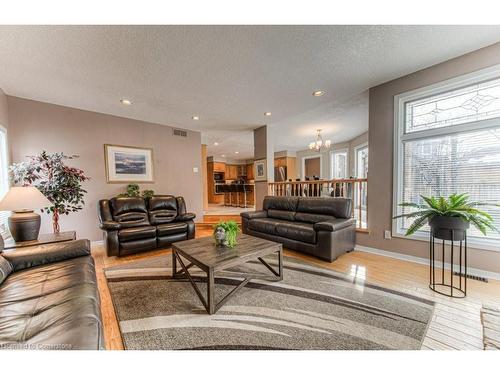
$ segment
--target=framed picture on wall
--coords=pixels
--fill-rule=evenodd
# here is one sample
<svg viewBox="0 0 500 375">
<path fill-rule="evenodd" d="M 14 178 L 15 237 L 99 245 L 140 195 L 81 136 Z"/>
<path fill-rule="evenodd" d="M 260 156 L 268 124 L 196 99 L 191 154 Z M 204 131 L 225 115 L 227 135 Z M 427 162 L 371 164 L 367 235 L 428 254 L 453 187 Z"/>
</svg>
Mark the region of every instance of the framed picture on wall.
<svg viewBox="0 0 500 375">
<path fill-rule="evenodd" d="M 105 144 L 105 159 L 106 177 L 108 183 L 132 183 L 137 182 L 150 183 L 154 182 L 153 175 L 153 151 L 149 148 L 143 148 L 128 146 L 115 145 Z"/>
<path fill-rule="evenodd" d="M 257 181 L 266 181 L 267 179 L 266 159 L 262 159 L 254 162 L 254 180 Z"/>
</svg>

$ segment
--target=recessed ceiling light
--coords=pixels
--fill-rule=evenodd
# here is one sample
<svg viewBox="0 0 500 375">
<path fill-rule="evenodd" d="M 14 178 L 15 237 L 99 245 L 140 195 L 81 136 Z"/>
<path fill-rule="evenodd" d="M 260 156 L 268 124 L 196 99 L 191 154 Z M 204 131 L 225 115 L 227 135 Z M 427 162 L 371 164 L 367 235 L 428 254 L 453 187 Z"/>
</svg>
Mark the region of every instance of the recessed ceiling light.
<svg viewBox="0 0 500 375">
<path fill-rule="evenodd" d="M 130 100 L 126 99 L 121 99 L 120 102 L 124 105 L 131 105 L 132 103 Z"/>
<path fill-rule="evenodd" d="M 233 153 L 238 154 L 239 154 L 239 151 L 236 151 Z"/>
<path fill-rule="evenodd" d="M 266 116 L 270 116 L 273 114 L 270 112 L 265 112 L 264 115 Z"/>
<path fill-rule="evenodd" d="M 319 97 L 324 95 L 325 93 L 325 91 L 321 90 L 320 90 L 313 92 L 313 94 L 312 95 L 316 97 Z"/>
<path fill-rule="evenodd" d="M 192 120 L 196 120 L 195 121 L 199 120 L 199 117 L 197 116 L 192 116 Z"/>
<path fill-rule="evenodd" d="M 224 154 L 221 155 L 222 157 L 226 157 L 226 155 Z"/>
<path fill-rule="evenodd" d="M 214 142 L 214 146 L 218 146 L 220 144 L 218 142 Z"/>
</svg>

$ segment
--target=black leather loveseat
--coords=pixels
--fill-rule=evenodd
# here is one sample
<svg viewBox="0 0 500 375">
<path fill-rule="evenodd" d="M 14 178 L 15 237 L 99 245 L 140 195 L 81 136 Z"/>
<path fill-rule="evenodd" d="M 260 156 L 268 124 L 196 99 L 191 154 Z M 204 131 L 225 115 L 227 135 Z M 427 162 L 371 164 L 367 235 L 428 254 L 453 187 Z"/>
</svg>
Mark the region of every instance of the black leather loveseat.
<svg viewBox="0 0 500 375">
<path fill-rule="evenodd" d="M 90 241 L 80 240 L 37 246 L 32 246 L 3 252 L 3 242 L 0 236 L 0 349 L 80 349 L 95 350 L 104 348 L 100 303 L 96 280 L 94 262 L 90 254 Z"/>
<path fill-rule="evenodd" d="M 269 196 L 264 199 L 262 211 L 248 212 L 241 213 L 243 233 L 282 243 L 287 248 L 310 254 L 331 262 L 341 255 L 354 249 L 355 245 L 356 233 L 355 229 L 356 221 L 350 217 L 352 200 L 344 198 L 323 197 L 319 198 L 299 197 L 275 197 Z"/>
<path fill-rule="evenodd" d="M 163 247 L 174 242 L 195 238 L 195 226 L 194 222 L 195 214 L 186 212 L 186 205 L 183 197 L 176 197 L 169 195 L 156 195 L 147 199 L 136 197 L 118 197 L 100 200 L 98 204 L 100 227 L 104 232 L 104 241 L 108 256 L 120 256 Z"/>
</svg>

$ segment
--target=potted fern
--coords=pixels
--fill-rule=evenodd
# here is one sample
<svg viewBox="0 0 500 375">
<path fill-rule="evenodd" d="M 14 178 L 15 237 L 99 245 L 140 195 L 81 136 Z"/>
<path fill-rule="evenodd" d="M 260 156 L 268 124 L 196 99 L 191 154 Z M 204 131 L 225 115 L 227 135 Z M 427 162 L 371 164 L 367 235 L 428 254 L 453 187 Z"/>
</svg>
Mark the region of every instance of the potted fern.
<svg viewBox="0 0 500 375">
<path fill-rule="evenodd" d="M 213 235 L 215 240 L 216 246 L 225 246 L 231 248 L 233 248 L 237 243 L 236 239 L 240 229 L 236 221 L 231 220 L 227 221 L 220 221 L 212 227 L 215 229 Z"/>
<path fill-rule="evenodd" d="M 453 240 L 460 241 L 464 239 L 466 231 L 472 223 L 479 231 L 485 235 L 487 230 L 498 231 L 493 224 L 494 222 L 492 216 L 483 210 L 478 209 L 479 206 L 493 206 L 500 207 L 500 205 L 471 201 L 468 194 L 451 194 L 448 198 L 442 197 L 429 197 L 421 196 L 424 202 L 423 204 L 407 202 L 398 205 L 404 207 L 412 208 L 417 210 L 410 213 L 395 216 L 394 219 L 401 218 L 415 219 L 406 232 L 407 236 L 414 233 L 428 223 L 431 228 L 433 235 L 437 238 L 445 240 L 451 240 L 451 233 L 453 229 Z"/>
</svg>

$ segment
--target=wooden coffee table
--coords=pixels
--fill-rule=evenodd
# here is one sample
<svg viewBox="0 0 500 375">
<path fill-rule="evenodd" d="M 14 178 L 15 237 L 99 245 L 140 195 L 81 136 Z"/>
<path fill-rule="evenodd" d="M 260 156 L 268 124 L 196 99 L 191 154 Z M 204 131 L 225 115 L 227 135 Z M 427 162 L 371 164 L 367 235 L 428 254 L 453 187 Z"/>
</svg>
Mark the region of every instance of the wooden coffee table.
<svg viewBox="0 0 500 375">
<path fill-rule="evenodd" d="M 177 242 L 172 245 L 172 278 L 188 278 L 200 300 L 208 313 L 213 315 L 224 304 L 240 289 L 253 279 L 262 279 L 274 281 L 279 281 L 283 279 L 283 261 L 282 244 L 247 235 L 241 233 L 237 240 L 237 244 L 234 248 L 220 247 L 215 246 L 213 236 Z M 274 275 L 270 278 L 262 273 L 250 273 L 242 272 L 237 275 L 245 279 L 240 283 L 217 303 L 214 298 L 215 280 L 216 273 L 220 277 L 224 270 L 238 266 L 257 259 Z M 207 274 L 207 294 L 206 299 L 195 283 L 194 277 L 188 270 L 195 265 Z M 265 261 L 262 257 L 276 253 L 278 261 L 278 269 L 276 270 Z M 177 261 L 183 270 L 177 272 Z M 231 272 L 232 278 L 237 274 Z"/>
</svg>

